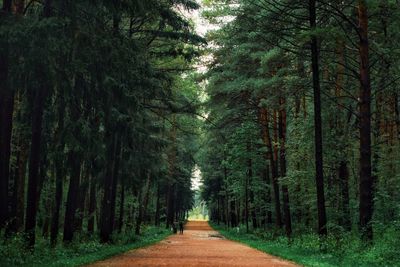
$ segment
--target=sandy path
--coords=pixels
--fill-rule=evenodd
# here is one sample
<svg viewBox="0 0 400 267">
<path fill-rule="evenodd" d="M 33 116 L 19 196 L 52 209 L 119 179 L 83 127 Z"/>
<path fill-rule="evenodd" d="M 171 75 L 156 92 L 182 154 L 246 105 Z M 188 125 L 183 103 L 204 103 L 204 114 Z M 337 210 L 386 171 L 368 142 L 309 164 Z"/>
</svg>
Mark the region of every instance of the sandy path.
<svg viewBox="0 0 400 267">
<path fill-rule="evenodd" d="M 205 266 L 209 267 L 220 266 L 256 266 L 279 267 L 291 267 L 298 266 L 293 263 L 285 261 L 236 242 L 224 239 L 221 235 L 210 227 L 207 222 L 194 221 L 190 221 L 185 227 L 184 235 L 173 235 L 155 245 L 127 252 L 127 253 L 90 265 L 91 267 L 120 266 L 126 267 L 129 266 L 180 266 L 184 267 L 193 266 Z"/>
</svg>

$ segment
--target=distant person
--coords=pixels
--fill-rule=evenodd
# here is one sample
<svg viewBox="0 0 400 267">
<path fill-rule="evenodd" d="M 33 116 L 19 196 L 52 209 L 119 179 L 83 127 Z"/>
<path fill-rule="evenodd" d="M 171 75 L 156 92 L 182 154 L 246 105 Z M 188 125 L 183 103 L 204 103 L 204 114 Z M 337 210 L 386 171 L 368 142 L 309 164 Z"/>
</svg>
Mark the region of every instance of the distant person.
<svg viewBox="0 0 400 267">
<path fill-rule="evenodd" d="M 177 233 L 177 226 L 178 226 L 176 221 L 174 221 L 172 225 L 174 235 L 175 234 Z"/>
<path fill-rule="evenodd" d="M 182 219 L 179 223 L 179 226 L 180 234 L 183 234 L 184 226 Z"/>
</svg>

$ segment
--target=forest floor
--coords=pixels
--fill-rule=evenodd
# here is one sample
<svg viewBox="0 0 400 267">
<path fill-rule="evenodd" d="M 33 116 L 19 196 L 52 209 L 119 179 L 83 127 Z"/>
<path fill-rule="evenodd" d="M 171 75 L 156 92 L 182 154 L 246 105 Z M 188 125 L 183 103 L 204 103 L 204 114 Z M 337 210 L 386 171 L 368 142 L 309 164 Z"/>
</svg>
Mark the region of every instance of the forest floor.
<svg viewBox="0 0 400 267">
<path fill-rule="evenodd" d="M 204 266 L 212 267 L 217 266 L 254 266 L 277 267 L 293 267 L 298 265 L 264 253 L 239 243 L 225 239 L 222 235 L 212 229 L 206 221 L 189 221 L 185 227 L 184 235 L 177 234 L 173 235 L 162 241 L 154 245 L 148 247 L 130 251 L 121 255 L 113 257 L 107 260 L 97 262 L 88 266 L 95 267 L 116 266 L 120 267 L 129 266 Z"/>
</svg>

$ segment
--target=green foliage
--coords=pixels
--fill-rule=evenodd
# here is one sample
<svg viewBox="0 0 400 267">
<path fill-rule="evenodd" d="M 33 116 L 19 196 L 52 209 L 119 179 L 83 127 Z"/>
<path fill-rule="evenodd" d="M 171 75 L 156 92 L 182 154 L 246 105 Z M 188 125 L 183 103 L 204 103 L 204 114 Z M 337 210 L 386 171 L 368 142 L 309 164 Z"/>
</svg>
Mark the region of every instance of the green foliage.
<svg viewBox="0 0 400 267">
<path fill-rule="evenodd" d="M 400 258 L 396 249 L 399 245 L 399 240 L 395 237 L 399 235 L 399 227 L 395 225 L 385 229 L 379 230 L 379 238 L 376 239 L 373 246 L 367 247 L 360 241 L 357 234 L 351 233 L 346 233 L 342 235 L 329 235 L 321 244 L 319 236 L 315 234 L 300 233 L 289 240 L 285 237 L 273 235 L 272 232 L 256 231 L 246 234 L 244 229 L 229 229 L 214 224 L 213 227 L 229 239 L 240 242 L 267 253 L 293 261 L 302 265 L 319 267 L 324 266 L 386 266 L 400 266 Z M 320 251 L 323 246 L 326 252 Z"/>
<path fill-rule="evenodd" d="M 26 252 L 22 253 L 25 249 L 25 245 L 23 237 L 19 235 L 15 236 L 0 246 L 0 266 L 80 266 L 111 257 L 118 254 L 134 249 L 153 244 L 167 237 L 171 232 L 163 227 L 158 227 L 148 226 L 143 229 L 143 233 L 139 236 L 135 235 L 134 231 L 114 235 L 114 244 L 101 244 L 97 238 L 90 238 L 83 236 L 67 246 L 60 245 L 55 248 L 50 248 L 47 240 L 39 239 L 34 252 Z"/>
</svg>

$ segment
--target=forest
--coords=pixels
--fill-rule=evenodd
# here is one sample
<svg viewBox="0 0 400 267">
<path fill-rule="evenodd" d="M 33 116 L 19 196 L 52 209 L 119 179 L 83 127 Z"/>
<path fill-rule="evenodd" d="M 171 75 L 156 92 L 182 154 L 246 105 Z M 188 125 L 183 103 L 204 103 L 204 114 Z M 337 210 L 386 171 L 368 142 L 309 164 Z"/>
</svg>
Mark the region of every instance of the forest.
<svg viewBox="0 0 400 267">
<path fill-rule="evenodd" d="M 273 253 L 308 266 L 385 266 L 400 266 L 400 258 L 396 250 L 400 245 L 400 49 L 400 1 L 394 0 L 97 0 L 0 0 L 0 266 L 78 266 L 117 254 L 132 248 L 157 242 L 170 234 L 171 225 L 178 220 L 187 220 L 190 211 L 204 218 L 208 214 L 212 226 L 226 236 L 241 242 L 280 245 L 279 250 L 297 249 L 297 257 L 279 251 Z M 196 189 L 193 181 L 195 169 L 202 175 L 200 188 Z M 330 265 L 309 262 L 311 250 L 317 261 L 332 261 Z"/>
<path fill-rule="evenodd" d="M 349 252 L 372 246 L 375 250 L 369 250 L 373 258 L 386 258 L 379 266 L 398 266 L 400 261 L 394 248 L 400 245 L 399 170 L 400 166 L 399 51 L 400 1 L 381 0 L 377 1 L 274 0 L 206 1 L 204 15 L 211 23 L 223 26 L 208 35 L 209 49 L 213 56 L 209 61 L 209 68 L 205 76 L 208 82 L 205 89 L 209 98 L 205 104 L 210 123 L 206 124 L 203 136 L 205 146 L 200 152 L 200 166 L 204 181 L 202 195 L 209 205 L 211 220 L 232 227 L 244 226 L 245 232 L 257 233 L 250 238 L 267 235 L 272 241 L 284 234 L 289 242 L 301 242 L 311 235 L 322 250 L 337 250 L 337 258 L 344 257 Z M 359 259 L 355 266 L 364 266 Z M 342 262 L 341 266 L 352 266 Z"/>
</svg>

